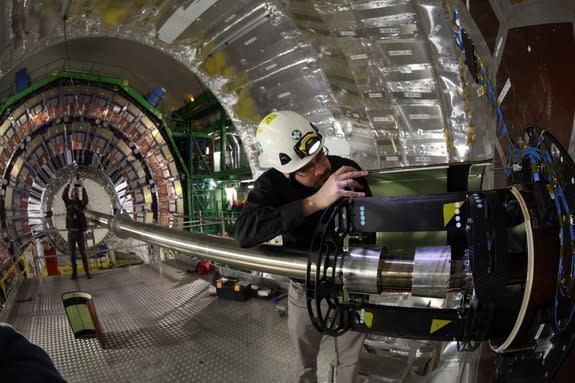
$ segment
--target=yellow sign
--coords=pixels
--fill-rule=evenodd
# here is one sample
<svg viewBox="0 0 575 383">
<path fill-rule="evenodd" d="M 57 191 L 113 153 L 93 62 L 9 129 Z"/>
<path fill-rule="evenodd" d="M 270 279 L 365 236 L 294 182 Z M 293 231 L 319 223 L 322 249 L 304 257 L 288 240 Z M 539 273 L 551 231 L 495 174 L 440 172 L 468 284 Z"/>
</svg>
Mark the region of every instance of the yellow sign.
<svg viewBox="0 0 575 383">
<path fill-rule="evenodd" d="M 277 114 L 273 113 L 272 113 L 265 117 L 263 124 L 270 124 L 277 116 Z"/>
<path fill-rule="evenodd" d="M 445 320 L 433 319 L 431 325 L 430 330 L 430 334 L 432 334 L 437 331 L 448 325 L 453 321 L 451 320 Z"/>
<path fill-rule="evenodd" d="M 463 201 L 459 201 L 459 202 L 445 204 L 444 203 L 443 208 L 444 226 L 448 226 L 446 225 L 452 220 L 455 215 L 459 215 L 460 210 L 463 205 Z"/>
<path fill-rule="evenodd" d="M 361 323 L 363 323 L 369 328 L 371 328 L 373 323 L 373 313 L 369 312 L 366 311 L 362 309 L 363 310 L 356 310 L 358 314 L 359 314 L 361 319 Z"/>
</svg>

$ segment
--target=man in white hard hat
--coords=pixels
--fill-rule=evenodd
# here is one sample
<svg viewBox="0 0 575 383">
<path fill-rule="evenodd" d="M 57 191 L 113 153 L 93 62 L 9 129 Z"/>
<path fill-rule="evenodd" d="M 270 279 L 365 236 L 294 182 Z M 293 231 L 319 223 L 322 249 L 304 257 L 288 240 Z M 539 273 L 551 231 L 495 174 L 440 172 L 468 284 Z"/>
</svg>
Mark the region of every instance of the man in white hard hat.
<svg viewBox="0 0 575 383">
<path fill-rule="evenodd" d="M 272 166 L 256 180 L 236 223 L 234 236 L 240 247 L 251 247 L 281 235 L 284 246 L 296 247 L 309 250 L 314 232 L 324 209 L 342 197 L 362 197 L 371 195 L 368 184 L 363 177 L 367 175 L 354 161 L 337 156 L 328 155 L 323 145 L 323 139 L 317 128 L 300 115 L 292 111 L 279 111 L 268 114 L 257 127 L 256 140 L 261 147 L 262 157 Z M 317 361 L 322 335 L 312 324 L 307 309 L 304 281 L 291 279 L 288 297 L 288 329 L 291 341 L 295 349 L 298 372 L 298 382 L 317 383 Z M 334 338 L 336 355 L 336 379 L 338 383 L 351 383 L 357 381 L 357 366 L 359 354 L 362 349 L 365 334 L 349 331 L 344 334 Z"/>
</svg>

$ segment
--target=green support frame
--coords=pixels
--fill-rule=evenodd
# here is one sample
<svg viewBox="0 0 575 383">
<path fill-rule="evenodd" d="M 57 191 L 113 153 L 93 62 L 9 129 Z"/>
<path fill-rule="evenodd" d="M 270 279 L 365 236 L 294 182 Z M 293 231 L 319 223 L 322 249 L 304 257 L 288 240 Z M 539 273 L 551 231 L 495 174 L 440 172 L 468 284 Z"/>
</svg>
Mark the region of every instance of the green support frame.
<svg viewBox="0 0 575 383">
<path fill-rule="evenodd" d="M 167 117 L 161 111 L 153 106 L 137 91 L 130 86 L 127 80 L 100 75 L 68 71 L 52 71 L 50 75 L 35 82 L 19 93 L 8 98 L 0 108 L 0 115 L 4 114 L 10 107 L 31 94 L 51 83 L 63 79 L 78 80 L 112 84 L 121 89 L 136 101 L 160 122 L 160 129 L 177 162 L 179 170 L 183 173 L 186 181 L 181 183 L 185 186 L 185 205 L 186 215 L 191 216 L 197 215 L 194 209 L 195 197 L 194 183 L 198 181 L 215 181 L 238 180 L 251 178 L 251 170 L 248 165 L 233 169 L 226 169 L 226 134 L 233 129 L 222 106 L 213 94 L 207 91 L 202 94 L 193 102 L 188 103 Z M 220 171 L 215 171 L 213 162 L 206 159 L 204 155 L 199 155 L 206 173 L 199 173 L 194 165 L 193 156 L 191 152 L 186 160 L 178 145 L 178 140 L 187 139 L 191 150 L 201 151 L 198 139 L 212 140 L 212 148 L 215 144 L 215 137 L 216 133 L 220 136 L 219 147 L 221 155 L 219 166 Z M 201 118 L 213 113 L 219 113 L 218 119 L 199 129 L 194 126 L 194 122 L 201 120 Z M 210 198 L 216 199 L 215 192 Z M 222 190 L 222 199 L 224 194 Z"/>
<path fill-rule="evenodd" d="M 171 114 L 170 121 L 166 126 L 171 130 L 170 134 L 178 139 L 189 138 L 189 147 L 196 151 L 196 156 L 200 157 L 204 171 L 199 171 L 194 165 L 194 154 L 190 153 L 187 160 L 191 175 L 188 192 L 188 215 L 210 215 L 214 212 L 206 207 L 194 212 L 194 207 L 199 197 L 193 189 L 193 185 L 197 182 L 217 182 L 229 180 L 238 180 L 252 178 L 251 170 L 248 165 L 232 169 L 226 169 L 226 149 L 227 143 L 226 134 L 234 129 L 227 117 L 224 109 L 214 95 L 207 91 L 198 96 L 196 100 L 185 105 Z M 220 155 L 219 162 L 219 171 L 215 170 L 214 159 L 206 159 L 205 154 L 200 154 L 201 148 L 198 142 L 199 139 L 211 140 L 214 148 L 218 134 Z M 207 116 L 218 114 L 218 118 L 203 126 L 195 126 L 194 122 L 200 121 Z M 202 195 L 211 201 L 208 205 L 216 206 L 217 193 L 208 193 L 211 195 Z M 224 200 L 225 195 L 224 191 L 220 189 L 220 200 Z"/>
</svg>

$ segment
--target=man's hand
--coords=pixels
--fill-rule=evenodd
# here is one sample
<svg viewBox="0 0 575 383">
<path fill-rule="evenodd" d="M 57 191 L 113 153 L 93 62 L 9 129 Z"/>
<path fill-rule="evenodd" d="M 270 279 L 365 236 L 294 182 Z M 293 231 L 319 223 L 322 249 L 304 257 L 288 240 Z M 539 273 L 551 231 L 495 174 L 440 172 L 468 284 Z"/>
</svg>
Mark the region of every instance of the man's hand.
<svg viewBox="0 0 575 383">
<path fill-rule="evenodd" d="M 330 176 L 321 188 L 316 193 L 309 197 L 305 198 L 302 202 L 304 216 L 308 216 L 318 211 L 325 209 L 342 197 L 364 197 L 366 193 L 353 191 L 352 189 L 363 189 L 363 187 L 355 178 L 367 176 L 369 171 L 365 170 L 361 171 L 349 166 L 343 166 Z"/>
</svg>

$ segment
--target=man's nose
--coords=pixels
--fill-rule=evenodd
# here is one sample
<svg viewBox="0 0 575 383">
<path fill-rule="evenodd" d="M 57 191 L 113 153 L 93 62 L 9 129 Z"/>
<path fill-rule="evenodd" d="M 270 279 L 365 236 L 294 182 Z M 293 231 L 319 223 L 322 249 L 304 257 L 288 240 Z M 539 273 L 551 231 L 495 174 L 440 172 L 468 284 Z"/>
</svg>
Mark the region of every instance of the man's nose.
<svg viewBox="0 0 575 383">
<path fill-rule="evenodd" d="M 313 171 L 315 175 L 322 175 L 328 168 L 327 163 L 326 165 L 324 161 L 319 161 L 313 165 Z"/>
</svg>

